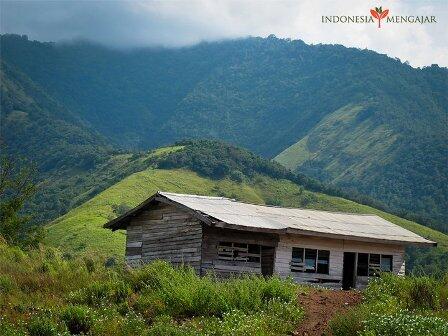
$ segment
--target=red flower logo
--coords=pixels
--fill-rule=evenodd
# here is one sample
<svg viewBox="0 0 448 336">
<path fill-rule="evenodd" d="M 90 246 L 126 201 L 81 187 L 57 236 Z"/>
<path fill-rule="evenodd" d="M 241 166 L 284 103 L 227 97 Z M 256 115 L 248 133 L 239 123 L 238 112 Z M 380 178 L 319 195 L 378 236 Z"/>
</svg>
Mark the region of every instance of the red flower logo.
<svg viewBox="0 0 448 336">
<path fill-rule="evenodd" d="M 378 20 L 378 28 L 381 28 L 381 20 L 387 16 L 389 12 L 389 10 L 388 9 L 382 10 L 382 7 L 375 7 L 375 9 L 371 9 L 370 12 L 372 16 Z"/>
</svg>

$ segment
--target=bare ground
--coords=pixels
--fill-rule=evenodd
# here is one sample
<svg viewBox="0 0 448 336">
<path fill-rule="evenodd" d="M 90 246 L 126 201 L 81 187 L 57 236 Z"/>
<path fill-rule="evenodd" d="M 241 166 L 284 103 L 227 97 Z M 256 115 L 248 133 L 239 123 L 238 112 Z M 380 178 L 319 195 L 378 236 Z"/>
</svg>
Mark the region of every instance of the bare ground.
<svg viewBox="0 0 448 336">
<path fill-rule="evenodd" d="M 315 289 L 310 289 L 308 292 L 299 294 L 299 301 L 305 310 L 305 317 L 299 329 L 294 332 L 294 335 L 299 336 L 322 336 L 325 332 L 330 334 L 328 326 L 329 322 L 335 315 L 337 313 L 343 312 L 349 308 L 360 303 L 362 298 L 360 293 L 356 291 L 329 290 Z"/>
</svg>

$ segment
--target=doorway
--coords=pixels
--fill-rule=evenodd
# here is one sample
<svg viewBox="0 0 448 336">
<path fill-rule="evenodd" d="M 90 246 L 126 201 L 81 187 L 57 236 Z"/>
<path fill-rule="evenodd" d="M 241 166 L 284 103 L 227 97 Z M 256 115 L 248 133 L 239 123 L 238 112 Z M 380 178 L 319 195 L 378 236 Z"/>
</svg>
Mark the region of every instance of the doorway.
<svg viewBox="0 0 448 336">
<path fill-rule="evenodd" d="M 355 288 L 356 278 L 355 268 L 356 260 L 356 253 L 352 252 L 344 252 L 343 263 L 343 272 L 342 285 L 342 289 L 346 290 L 350 289 Z"/>
<path fill-rule="evenodd" d="M 274 267 L 274 255 L 275 249 L 274 247 L 266 246 L 261 246 L 261 271 L 263 276 L 269 276 L 273 275 Z"/>
</svg>

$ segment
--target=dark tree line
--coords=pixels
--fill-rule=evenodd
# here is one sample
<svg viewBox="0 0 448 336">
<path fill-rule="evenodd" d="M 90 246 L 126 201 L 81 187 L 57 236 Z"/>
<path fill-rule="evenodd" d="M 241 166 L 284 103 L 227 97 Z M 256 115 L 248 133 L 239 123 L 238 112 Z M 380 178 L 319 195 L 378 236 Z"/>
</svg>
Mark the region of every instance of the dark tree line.
<svg viewBox="0 0 448 336">
<path fill-rule="evenodd" d="M 30 225 L 31 216 L 23 213 L 23 209 L 25 205 L 36 192 L 36 186 L 34 181 L 35 171 L 32 167 L 23 160 L 17 160 L 6 154 L 3 147 L 3 151 L 0 157 L 0 236 L 12 245 L 18 245 L 24 247 L 31 246 L 35 246 L 43 239 L 43 231 L 42 227 Z"/>
</svg>

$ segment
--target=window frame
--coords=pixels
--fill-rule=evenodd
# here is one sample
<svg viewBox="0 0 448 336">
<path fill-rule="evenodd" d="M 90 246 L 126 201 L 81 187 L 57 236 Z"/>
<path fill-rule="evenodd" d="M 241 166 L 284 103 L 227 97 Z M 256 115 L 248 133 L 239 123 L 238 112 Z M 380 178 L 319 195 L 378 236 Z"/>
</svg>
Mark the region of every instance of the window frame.
<svg viewBox="0 0 448 336">
<path fill-rule="evenodd" d="M 290 270 L 291 272 L 298 273 L 318 274 L 329 275 L 330 268 L 331 250 L 320 250 L 316 248 L 292 247 L 291 255 Z M 319 258 L 319 252 L 325 252 L 328 261 L 326 265 L 328 269 L 326 273 L 324 272 L 318 272 Z M 307 257 L 306 259 L 307 251 L 311 253 L 315 252 L 314 264 L 314 268 L 308 268 L 306 263 Z M 301 262 L 293 260 L 298 258 L 294 258 L 295 252 L 299 251 L 302 250 Z"/>
<path fill-rule="evenodd" d="M 318 250 L 317 260 L 316 265 L 316 273 L 319 274 L 329 274 L 330 266 L 330 251 L 328 250 Z M 325 265 L 326 269 L 327 269 L 326 272 L 319 272 L 319 265 Z M 324 252 L 326 255 L 326 259 L 322 259 L 321 257 L 321 253 L 323 256 Z M 325 261 L 323 264 L 322 261 Z"/>
<path fill-rule="evenodd" d="M 383 254 L 381 255 L 380 264 L 381 272 L 393 272 L 393 255 L 383 255 Z M 386 259 L 390 259 L 390 270 L 383 270 L 383 258 Z"/>
<path fill-rule="evenodd" d="M 369 272 L 369 253 L 357 253 L 357 263 L 356 275 L 359 276 L 368 276 Z M 361 255 L 365 255 L 366 258 L 365 263 L 361 264 L 363 265 L 362 272 L 360 272 L 360 268 L 359 257 Z"/>
<path fill-rule="evenodd" d="M 393 255 L 389 254 L 371 253 L 357 252 L 357 267 L 356 272 L 357 276 L 374 277 L 379 276 L 383 272 L 393 272 Z M 367 255 L 367 265 L 366 269 L 360 272 L 360 268 L 359 257 L 362 253 L 362 255 Z M 390 259 L 390 270 L 386 270 L 382 268 L 382 259 Z M 379 256 L 379 260 L 372 261 L 372 257 L 375 256 L 373 259 L 376 259 L 377 256 Z"/>
<path fill-rule="evenodd" d="M 219 241 L 217 245 L 217 259 L 225 261 L 233 262 L 256 263 L 261 264 L 261 245 L 257 244 L 244 243 L 240 242 L 224 241 Z M 258 252 L 254 253 L 253 248 L 257 246 Z M 253 250 L 250 252 L 251 248 Z"/>
</svg>

